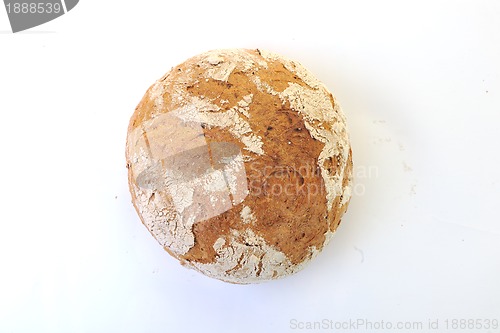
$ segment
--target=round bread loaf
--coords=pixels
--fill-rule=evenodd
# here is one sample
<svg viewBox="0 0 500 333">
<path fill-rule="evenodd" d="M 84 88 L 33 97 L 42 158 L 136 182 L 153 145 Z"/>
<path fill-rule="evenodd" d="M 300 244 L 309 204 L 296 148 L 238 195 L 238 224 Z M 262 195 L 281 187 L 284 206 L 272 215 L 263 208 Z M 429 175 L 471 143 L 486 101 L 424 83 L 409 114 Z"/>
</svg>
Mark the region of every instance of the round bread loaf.
<svg viewBox="0 0 500 333">
<path fill-rule="evenodd" d="M 298 271 L 328 243 L 348 205 L 352 190 L 352 158 L 345 118 L 335 98 L 313 75 L 298 63 L 264 50 L 229 49 L 211 51 L 196 56 L 173 68 L 149 88 L 133 114 L 128 130 L 126 155 L 130 190 L 133 203 L 143 223 L 165 250 L 185 265 L 211 277 L 229 282 L 244 284 L 279 278 Z"/>
</svg>

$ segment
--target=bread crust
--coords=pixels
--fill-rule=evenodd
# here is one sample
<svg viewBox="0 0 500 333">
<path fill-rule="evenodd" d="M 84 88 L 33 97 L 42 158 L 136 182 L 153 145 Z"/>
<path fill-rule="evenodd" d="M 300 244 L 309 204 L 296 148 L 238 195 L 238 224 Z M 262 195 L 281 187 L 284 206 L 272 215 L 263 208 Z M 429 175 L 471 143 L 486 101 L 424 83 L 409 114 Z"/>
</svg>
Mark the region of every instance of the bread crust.
<svg viewBox="0 0 500 333">
<path fill-rule="evenodd" d="M 214 278 L 233 283 L 253 283 L 282 277 L 297 272 L 328 243 L 348 206 L 352 191 L 352 154 L 344 115 L 332 94 L 300 64 L 273 53 L 261 50 L 230 49 L 211 51 L 198 55 L 175 67 L 150 87 L 136 108 L 129 124 L 126 151 L 129 186 L 133 203 L 143 223 L 163 247 L 183 264 Z"/>
</svg>

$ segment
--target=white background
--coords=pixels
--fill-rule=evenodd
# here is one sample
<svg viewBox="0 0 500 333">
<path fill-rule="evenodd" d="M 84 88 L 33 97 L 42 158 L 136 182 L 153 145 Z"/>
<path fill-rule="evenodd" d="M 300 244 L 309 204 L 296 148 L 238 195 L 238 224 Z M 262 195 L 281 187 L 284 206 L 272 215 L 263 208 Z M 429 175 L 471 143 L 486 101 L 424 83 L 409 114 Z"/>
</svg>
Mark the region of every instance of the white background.
<svg viewBox="0 0 500 333">
<path fill-rule="evenodd" d="M 429 319 L 437 320 L 443 330 L 446 319 L 500 319 L 500 148 L 500 1 L 253 1 L 249 2 L 189 1 L 82 1 L 65 16 L 22 33 L 12 35 L 4 7 L 0 7 L 0 257 L 0 332 L 299 332 L 299 324 L 326 319 L 336 322 L 364 319 L 374 322 L 423 322 L 424 332 Z M 356 193 L 336 235 L 324 251 L 300 273 L 281 280 L 255 285 L 230 285 L 183 268 L 161 248 L 142 225 L 133 208 L 127 186 L 124 151 L 128 120 L 147 88 L 173 66 L 198 53 L 226 47 L 264 48 L 283 54 L 302 63 L 330 88 L 344 108 L 351 134 L 356 174 Z M 350 332 L 374 331 L 362 326 Z M 487 332 L 476 328 L 466 332 Z"/>
</svg>

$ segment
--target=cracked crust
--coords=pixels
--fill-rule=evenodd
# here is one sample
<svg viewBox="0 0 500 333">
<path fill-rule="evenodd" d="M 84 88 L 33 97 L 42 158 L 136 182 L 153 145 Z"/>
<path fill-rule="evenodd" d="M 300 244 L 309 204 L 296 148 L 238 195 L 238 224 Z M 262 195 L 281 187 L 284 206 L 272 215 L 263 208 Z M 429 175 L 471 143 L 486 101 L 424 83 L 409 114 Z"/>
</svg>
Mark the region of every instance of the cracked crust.
<svg viewBox="0 0 500 333">
<path fill-rule="evenodd" d="M 132 116 L 128 130 L 126 154 L 130 189 L 134 205 L 143 223 L 162 246 L 182 263 L 211 277 L 234 283 L 253 283 L 282 277 L 298 271 L 328 243 L 348 205 L 352 190 L 352 157 L 344 115 L 331 93 L 301 65 L 278 55 L 260 50 L 229 49 L 211 51 L 194 57 L 175 67 L 149 88 Z"/>
</svg>

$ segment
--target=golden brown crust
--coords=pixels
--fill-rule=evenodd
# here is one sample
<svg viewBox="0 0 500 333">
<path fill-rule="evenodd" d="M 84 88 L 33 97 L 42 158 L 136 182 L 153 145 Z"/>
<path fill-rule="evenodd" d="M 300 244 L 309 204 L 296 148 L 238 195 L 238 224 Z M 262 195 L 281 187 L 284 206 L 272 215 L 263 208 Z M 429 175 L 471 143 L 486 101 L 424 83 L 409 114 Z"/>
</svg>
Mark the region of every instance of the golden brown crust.
<svg viewBox="0 0 500 333">
<path fill-rule="evenodd" d="M 352 176 L 352 158 L 343 116 L 332 95 L 298 64 L 269 53 L 263 55 L 257 50 L 224 50 L 214 51 L 194 57 L 173 69 L 148 89 L 132 116 L 128 130 L 127 149 L 127 164 L 129 171 L 129 183 L 134 205 L 143 222 L 169 253 L 188 266 L 195 268 L 206 274 L 229 282 L 246 283 L 275 278 L 297 271 L 326 244 L 348 206 Z M 185 129 L 195 138 L 201 137 L 205 145 L 196 156 L 209 156 L 210 163 L 214 166 L 216 144 L 222 142 L 232 144 L 240 153 L 247 189 L 244 199 L 239 200 L 229 184 L 225 191 L 229 190 L 230 208 L 201 220 L 196 219 L 195 202 L 206 202 L 205 196 L 217 201 L 212 192 L 205 194 L 183 180 L 183 185 L 175 190 L 164 188 L 151 188 L 141 183 L 140 174 L 153 173 L 151 167 L 161 150 L 155 141 L 182 136 L 170 125 L 166 125 L 171 116 L 160 116 L 172 112 L 178 114 L 182 122 L 192 123 L 193 111 L 201 128 L 190 125 Z M 192 194 L 186 194 L 190 201 L 180 208 L 177 200 L 186 185 Z"/>
</svg>

